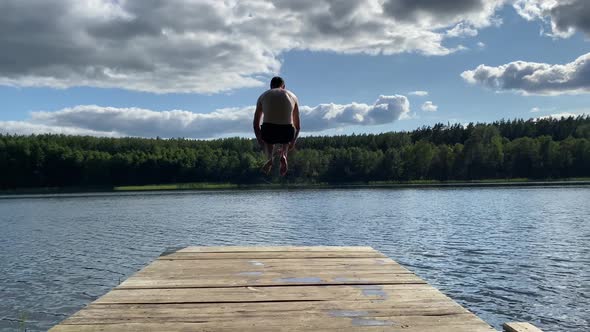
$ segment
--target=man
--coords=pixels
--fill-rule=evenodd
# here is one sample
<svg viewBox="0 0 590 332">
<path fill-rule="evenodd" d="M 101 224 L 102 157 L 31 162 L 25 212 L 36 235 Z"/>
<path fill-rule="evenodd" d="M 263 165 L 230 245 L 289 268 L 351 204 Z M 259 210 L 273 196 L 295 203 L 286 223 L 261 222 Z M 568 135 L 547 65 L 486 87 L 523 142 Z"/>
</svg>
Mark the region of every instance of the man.
<svg viewBox="0 0 590 332">
<path fill-rule="evenodd" d="M 286 89 L 284 80 L 280 77 L 273 77 L 270 84 L 270 90 L 265 91 L 258 99 L 253 124 L 255 134 L 259 143 L 266 153 L 268 160 L 263 167 L 263 171 L 268 174 L 271 170 L 273 165 L 273 149 L 275 144 L 283 144 L 279 151 L 281 167 L 280 168 L 280 175 L 285 176 L 288 169 L 287 154 L 294 146 L 300 131 L 300 122 L 297 96 Z"/>
</svg>

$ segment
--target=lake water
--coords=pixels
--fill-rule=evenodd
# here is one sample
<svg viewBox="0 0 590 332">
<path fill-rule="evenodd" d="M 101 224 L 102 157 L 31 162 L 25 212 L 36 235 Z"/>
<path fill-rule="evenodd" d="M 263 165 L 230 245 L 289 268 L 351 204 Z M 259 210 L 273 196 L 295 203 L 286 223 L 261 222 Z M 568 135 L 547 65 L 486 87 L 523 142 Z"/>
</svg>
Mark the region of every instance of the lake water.
<svg viewBox="0 0 590 332">
<path fill-rule="evenodd" d="M 46 330 L 103 294 L 155 258 L 168 247 L 195 245 L 363 245 L 372 246 L 404 265 L 497 328 L 505 321 L 529 321 L 548 331 L 590 331 L 590 187 L 557 188 L 373 189 L 266 191 L 177 192 L 128 194 L 54 195 L 0 199 L 0 331 L 12 331 L 19 328 L 18 321 L 24 318 L 27 331 Z"/>
</svg>

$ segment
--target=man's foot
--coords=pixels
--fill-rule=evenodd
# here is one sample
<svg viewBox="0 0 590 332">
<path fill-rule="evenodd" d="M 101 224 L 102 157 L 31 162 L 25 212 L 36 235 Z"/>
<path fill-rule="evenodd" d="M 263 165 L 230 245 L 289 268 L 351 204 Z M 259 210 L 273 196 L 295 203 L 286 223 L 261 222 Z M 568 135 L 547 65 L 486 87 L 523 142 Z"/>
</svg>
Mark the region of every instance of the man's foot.
<svg viewBox="0 0 590 332">
<path fill-rule="evenodd" d="M 280 172 L 281 176 L 285 176 L 287 174 L 288 168 L 287 158 L 286 155 L 281 155 L 280 162 L 281 164 L 280 168 Z"/>
<path fill-rule="evenodd" d="M 263 172 L 267 175 L 269 175 L 272 169 L 273 164 L 273 160 L 271 159 L 264 164 L 262 168 L 262 172 Z"/>
</svg>

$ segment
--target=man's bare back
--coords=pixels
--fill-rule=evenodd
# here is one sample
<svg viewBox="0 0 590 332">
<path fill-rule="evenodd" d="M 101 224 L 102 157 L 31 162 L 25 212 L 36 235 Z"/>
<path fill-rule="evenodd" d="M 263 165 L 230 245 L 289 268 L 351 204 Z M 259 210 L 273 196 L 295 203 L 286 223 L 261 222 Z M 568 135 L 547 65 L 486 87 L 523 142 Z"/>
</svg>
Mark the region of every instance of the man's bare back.
<svg viewBox="0 0 590 332">
<path fill-rule="evenodd" d="M 289 151 L 294 148 L 298 136 L 300 131 L 300 123 L 298 103 L 297 97 L 291 92 L 286 90 L 284 80 L 279 77 L 274 77 L 271 81 L 271 89 L 263 93 L 258 99 L 253 124 L 255 134 L 259 143 L 263 148 L 268 158 L 268 160 L 263 167 L 263 171 L 268 174 L 272 168 L 273 164 L 273 151 L 275 143 L 282 145 L 279 151 L 281 165 L 280 172 L 282 176 L 286 175 L 288 168 L 287 156 Z"/>
</svg>

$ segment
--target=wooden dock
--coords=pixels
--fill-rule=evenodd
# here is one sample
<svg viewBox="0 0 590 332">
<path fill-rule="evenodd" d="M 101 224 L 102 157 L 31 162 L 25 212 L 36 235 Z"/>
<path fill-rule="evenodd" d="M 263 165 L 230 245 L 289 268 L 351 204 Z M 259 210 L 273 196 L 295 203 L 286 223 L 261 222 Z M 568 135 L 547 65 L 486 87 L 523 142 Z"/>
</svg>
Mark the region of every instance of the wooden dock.
<svg viewBox="0 0 590 332">
<path fill-rule="evenodd" d="M 324 331 L 487 332 L 495 331 L 492 327 L 402 266 L 370 247 L 189 247 L 166 253 L 111 291 L 50 330 L 54 332 L 87 331 Z"/>
</svg>

